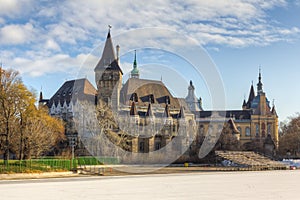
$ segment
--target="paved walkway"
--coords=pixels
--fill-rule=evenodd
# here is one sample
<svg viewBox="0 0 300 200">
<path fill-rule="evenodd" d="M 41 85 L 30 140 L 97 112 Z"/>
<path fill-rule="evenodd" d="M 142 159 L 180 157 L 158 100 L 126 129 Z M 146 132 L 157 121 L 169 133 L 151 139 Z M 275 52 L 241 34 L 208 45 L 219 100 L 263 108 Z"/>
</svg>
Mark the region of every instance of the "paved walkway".
<svg viewBox="0 0 300 200">
<path fill-rule="evenodd" d="M 246 200 L 250 200 L 270 199 L 274 200 L 281 199 L 298 199 L 300 174 L 300 170 L 293 171 L 288 170 L 284 171 L 230 172 L 209 172 L 181 174 L 165 174 L 109 177 L 103 176 L 94 177 L 54 179 L 48 179 L 8 181 L 0 181 L 0 189 L 1 199 L 9 200 L 12 199 L 29 199 L 33 200 L 38 199 L 48 200 L 67 199 L 77 200 L 98 199 L 194 199 L 199 199 Z"/>
</svg>

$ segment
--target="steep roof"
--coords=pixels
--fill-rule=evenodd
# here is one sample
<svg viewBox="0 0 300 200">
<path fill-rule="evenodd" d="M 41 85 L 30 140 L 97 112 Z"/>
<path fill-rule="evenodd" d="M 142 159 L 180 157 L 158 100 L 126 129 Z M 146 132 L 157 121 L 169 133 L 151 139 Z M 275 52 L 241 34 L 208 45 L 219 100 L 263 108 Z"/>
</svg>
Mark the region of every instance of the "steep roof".
<svg viewBox="0 0 300 200">
<path fill-rule="evenodd" d="M 143 104 L 148 105 L 149 100 L 150 102 L 150 97 L 151 97 L 155 98 L 152 100 L 154 104 L 160 104 L 164 105 L 167 101 L 170 105 L 171 108 L 180 108 L 180 105 L 178 99 L 173 97 L 172 95 L 167 88 L 161 81 L 151 80 L 133 78 L 129 78 L 122 88 L 120 94 L 120 99 L 123 104 L 128 105 L 131 97 L 135 92 L 138 98 L 138 104 L 141 105 Z"/>
<path fill-rule="evenodd" d="M 271 113 L 274 115 L 278 116 L 276 110 L 275 106 L 274 104 L 271 110 Z"/>
<path fill-rule="evenodd" d="M 166 104 L 165 107 L 164 117 L 171 117 L 169 106 L 169 104 Z"/>
<path fill-rule="evenodd" d="M 112 70 L 119 70 L 123 75 L 123 73 L 118 63 L 117 58 L 115 54 L 114 48 L 111 37 L 110 31 L 109 31 L 107 36 L 105 44 L 101 58 L 97 64 L 94 70 L 94 71 L 101 70 L 109 69 Z"/>
<path fill-rule="evenodd" d="M 68 106 L 72 99 L 73 100 L 79 99 L 82 100 L 88 100 L 94 102 L 95 102 L 96 94 L 97 92 L 93 85 L 86 79 L 82 79 L 78 79 L 74 80 L 66 81 L 49 100 L 48 105 L 49 109 L 51 107 L 53 103 L 58 106 L 58 103 L 64 103 L 65 100 Z"/>
<path fill-rule="evenodd" d="M 147 117 L 153 117 L 154 116 L 152 108 L 152 104 L 150 103 L 149 103 L 146 114 Z"/>
<path fill-rule="evenodd" d="M 251 107 L 251 103 L 255 97 L 255 93 L 254 88 L 252 83 L 250 90 L 248 100 L 246 105 L 248 109 L 249 108 Z"/>
</svg>

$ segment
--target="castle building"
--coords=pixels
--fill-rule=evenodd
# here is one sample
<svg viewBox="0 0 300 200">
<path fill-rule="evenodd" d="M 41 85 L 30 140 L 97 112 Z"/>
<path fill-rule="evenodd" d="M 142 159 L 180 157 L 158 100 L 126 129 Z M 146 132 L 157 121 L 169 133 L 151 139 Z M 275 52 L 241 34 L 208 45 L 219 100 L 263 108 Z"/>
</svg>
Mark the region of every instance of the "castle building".
<svg viewBox="0 0 300 200">
<path fill-rule="evenodd" d="M 142 79 L 138 68 L 136 50 L 134 55 L 133 68 L 128 79 L 123 85 L 123 73 L 120 66 L 119 49 L 119 45 L 116 46 L 117 55 L 116 55 L 109 29 L 102 55 L 94 70 L 97 89 L 94 89 L 88 80 L 81 80 L 80 88 L 88 90 L 81 90 L 81 97 L 85 97 L 92 101 L 96 100 L 95 104 L 102 104 L 109 107 L 118 114 L 116 125 L 108 126 L 116 134 L 120 134 L 120 129 L 124 129 L 130 133 L 125 143 L 130 147 L 127 150 L 134 152 L 148 152 L 158 150 L 165 146 L 176 137 L 184 136 L 185 140 L 175 147 L 180 151 L 187 143 L 191 144 L 190 151 L 194 146 L 199 147 L 201 142 L 199 138 L 204 137 L 208 134 L 222 130 L 224 127 L 224 118 L 225 120 L 225 126 L 231 130 L 231 134 L 239 141 L 241 150 L 262 150 L 266 148 L 272 153 L 278 146 L 278 117 L 276 112 L 275 105 L 271 107 L 263 88 L 261 72 L 259 72 L 256 95 L 252 83 L 248 100 L 244 100 L 241 110 L 232 110 L 214 111 L 204 110 L 202 106 L 202 99 L 195 96 L 195 85 L 190 81 L 186 98 L 178 98 L 173 96 L 163 82 L 158 80 L 154 80 Z M 59 115 L 64 119 L 65 113 L 72 110 L 74 103 L 66 97 L 74 91 L 80 91 L 68 86 L 70 81 L 64 84 L 48 102 L 49 112 L 52 115 Z M 195 141 L 185 141 L 190 139 Z"/>
</svg>

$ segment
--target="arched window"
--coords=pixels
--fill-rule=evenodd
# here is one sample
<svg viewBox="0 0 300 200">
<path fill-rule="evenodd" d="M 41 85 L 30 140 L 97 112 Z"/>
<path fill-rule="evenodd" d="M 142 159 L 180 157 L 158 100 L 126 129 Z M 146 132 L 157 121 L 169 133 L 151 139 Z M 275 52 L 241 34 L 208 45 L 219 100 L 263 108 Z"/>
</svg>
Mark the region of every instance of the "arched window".
<svg viewBox="0 0 300 200">
<path fill-rule="evenodd" d="M 245 130 L 245 136 L 250 136 L 251 134 L 250 127 L 246 127 Z"/>
<path fill-rule="evenodd" d="M 239 131 L 240 135 L 242 135 L 242 128 L 241 127 L 237 127 L 238 131 Z"/>
<path fill-rule="evenodd" d="M 265 123 L 262 123 L 261 127 L 263 131 L 264 129 L 265 131 Z"/>
<path fill-rule="evenodd" d="M 256 129 L 255 136 L 258 137 L 259 137 L 259 124 L 256 124 Z"/>
</svg>

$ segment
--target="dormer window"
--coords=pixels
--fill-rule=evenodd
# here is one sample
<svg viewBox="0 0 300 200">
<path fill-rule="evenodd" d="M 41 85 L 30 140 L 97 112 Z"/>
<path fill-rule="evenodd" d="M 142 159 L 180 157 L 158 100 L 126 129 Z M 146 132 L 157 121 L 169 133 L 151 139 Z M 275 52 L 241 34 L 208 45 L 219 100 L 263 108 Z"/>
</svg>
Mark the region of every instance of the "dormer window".
<svg viewBox="0 0 300 200">
<path fill-rule="evenodd" d="M 137 93 L 132 93 L 132 94 L 130 98 L 131 101 L 138 102 L 138 97 Z"/>
</svg>

